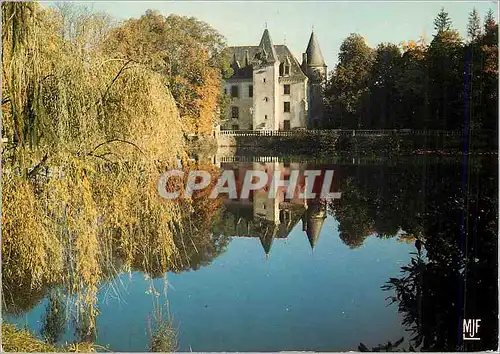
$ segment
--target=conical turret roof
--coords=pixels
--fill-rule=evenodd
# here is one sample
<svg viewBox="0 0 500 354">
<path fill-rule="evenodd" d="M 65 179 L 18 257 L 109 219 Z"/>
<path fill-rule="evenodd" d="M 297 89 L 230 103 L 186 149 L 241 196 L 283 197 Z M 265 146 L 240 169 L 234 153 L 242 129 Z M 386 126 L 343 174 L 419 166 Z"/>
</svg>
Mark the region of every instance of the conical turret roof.
<svg viewBox="0 0 500 354">
<path fill-rule="evenodd" d="M 314 32 L 314 30 L 311 34 L 308 45 L 306 51 L 307 57 L 307 61 L 309 66 L 326 66 L 317 38 Z"/>
<path fill-rule="evenodd" d="M 306 232 L 311 248 L 314 248 L 315 244 L 316 244 L 320 234 L 324 221 L 327 217 L 322 217 L 318 218 L 313 218 L 307 221 L 307 228 Z"/>
<path fill-rule="evenodd" d="M 266 58 L 268 62 L 272 62 L 276 61 L 278 57 L 275 49 L 270 36 L 268 29 L 265 29 L 259 45 L 260 48 L 267 54 L 267 58 Z"/>
<path fill-rule="evenodd" d="M 265 254 L 269 254 L 273 241 L 273 237 L 267 236 L 261 236 L 260 238 L 261 244 L 265 252 Z"/>
<path fill-rule="evenodd" d="M 311 248 L 315 248 L 314 247 L 319 237 L 324 222 L 326 218 L 326 206 L 320 202 L 312 201 L 308 206 L 308 208 L 305 214 L 306 223 L 305 224 L 305 229 Z"/>
</svg>

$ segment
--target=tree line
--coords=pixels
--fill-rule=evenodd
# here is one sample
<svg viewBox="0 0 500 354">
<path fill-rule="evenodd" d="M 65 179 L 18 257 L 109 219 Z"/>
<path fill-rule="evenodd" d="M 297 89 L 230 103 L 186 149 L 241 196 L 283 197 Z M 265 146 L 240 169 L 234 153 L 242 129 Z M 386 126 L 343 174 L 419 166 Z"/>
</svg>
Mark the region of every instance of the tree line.
<svg viewBox="0 0 500 354">
<path fill-rule="evenodd" d="M 473 9 L 469 16 L 466 39 L 461 38 L 446 11 L 442 8 L 434 21 L 434 34 L 430 44 L 422 37 L 417 41 L 409 41 L 398 45 L 391 43 L 381 43 L 375 48 L 370 48 L 360 34 L 352 34 L 344 40 L 340 48 L 339 61 L 325 85 L 325 108 L 329 127 L 334 128 L 363 129 L 439 129 L 454 130 L 469 129 L 496 130 L 498 111 L 498 27 L 491 10 L 486 15 L 482 24 L 477 10 Z"/>
</svg>

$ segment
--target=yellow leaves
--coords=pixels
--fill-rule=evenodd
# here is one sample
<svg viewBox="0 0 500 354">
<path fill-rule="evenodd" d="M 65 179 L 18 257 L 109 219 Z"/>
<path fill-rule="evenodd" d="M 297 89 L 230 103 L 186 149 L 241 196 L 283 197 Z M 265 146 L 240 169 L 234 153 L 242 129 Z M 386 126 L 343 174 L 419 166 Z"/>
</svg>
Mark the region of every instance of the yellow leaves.
<svg viewBox="0 0 500 354">
<path fill-rule="evenodd" d="M 417 42 L 413 40 L 410 40 L 406 42 L 404 41 L 401 42 L 401 45 L 404 51 L 409 51 L 407 50 L 415 49 L 417 46 Z"/>
<path fill-rule="evenodd" d="M 161 171 L 173 165 L 184 149 L 183 124 L 192 132 L 207 133 L 211 131 L 220 90 L 220 76 L 216 68 L 209 66 L 206 49 L 194 40 L 186 40 L 185 46 L 159 48 L 162 55 L 169 54 L 177 60 L 169 70 L 176 71 L 172 86 L 177 85 L 178 103 L 185 115 L 181 118 L 174 98 L 167 85 L 167 77 L 149 67 L 103 54 L 94 47 L 87 51 L 88 33 L 68 41 L 59 35 L 60 19 L 53 16 L 56 12 L 45 12 L 40 21 L 31 23 L 28 29 L 35 40 L 29 41 L 17 53 L 7 53 L 3 65 L 6 73 L 2 88 L 14 103 L 4 108 L 7 133 L 43 130 L 43 134 L 34 134 L 40 139 L 32 144 L 19 144 L 14 151 L 14 159 L 4 151 L 5 168 L 10 174 L 3 176 L 3 277 L 11 281 L 26 280 L 34 289 L 51 282 L 66 286 L 69 292 L 77 295 L 78 304 L 84 306 L 92 322 L 97 314 L 96 295 L 100 283 L 114 272 L 124 269 L 140 269 L 155 275 L 162 274 L 172 267 L 172 260 L 178 253 L 173 237 L 183 229 L 182 221 L 186 215 L 185 205 L 159 197 L 156 187 Z M 166 45 L 153 33 L 138 44 L 128 31 L 144 30 L 126 27 L 118 35 L 128 47 L 119 48 L 122 52 L 148 56 L 152 49 Z M 210 201 L 204 193 L 196 196 L 195 210 L 209 220 L 217 209 L 218 201 Z M 48 173 L 30 177 L 15 171 L 33 168 L 47 154 Z M 185 38 L 178 31 L 175 38 L 180 45 Z M 37 119 L 29 119 L 18 112 L 29 112 Z M 155 57 L 161 64 L 172 57 Z M 165 20 L 153 22 L 161 29 Z M 121 265 L 117 270 L 114 261 Z"/>
<path fill-rule="evenodd" d="M 426 38 L 422 37 L 417 41 L 413 40 L 405 41 L 400 42 L 400 45 L 406 55 L 410 54 L 411 55 L 415 58 L 419 60 L 422 60 L 425 56 L 425 52 L 427 48 L 427 44 L 425 39 Z"/>
<path fill-rule="evenodd" d="M 219 72 L 212 68 L 207 68 L 204 73 L 205 75 L 204 86 L 197 89 L 199 109 L 199 120 L 197 128 L 197 133 L 203 135 L 210 135 L 213 130 L 214 124 L 216 121 L 216 114 L 218 106 L 220 91 L 219 92 L 220 78 Z"/>
<path fill-rule="evenodd" d="M 16 176 L 9 178 L 4 175 L 3 194 L 2 198 L 3 210 L 2 238 L 3 274 L 5 278 L 13 279 L 18 278 L 20 282 L 31 278 L 31 287 L 38 287 L 44 282 L 57 281 L 62 269 L 62 248 L 56 237 L 51 231 L 51 224 L 45 217 L 44 203 L 36 198 L 35 190 L 29 182 Z"/>
<path fill-rule="evenodd" d="M 113 53 L 117 51 L 127 57 L 145 63 L 154 70 L 162 73 L 169 82 L 171 91 L 179 109 L 183 131 L 187 133 L 204 134 L 212 132 L 214 118 L 222 89 L 221 84 L 220 69 L 210 63 L 207 48 L 221 46 L 221 36 L 207 25 L 194 19 L 190 19 L 173 15 L 165 18 L 159 14 L 151 12 L 138 19 L 129 20 L 122 26 L 114 30 L 105 44 L 105 50 Z"/>
</svg>

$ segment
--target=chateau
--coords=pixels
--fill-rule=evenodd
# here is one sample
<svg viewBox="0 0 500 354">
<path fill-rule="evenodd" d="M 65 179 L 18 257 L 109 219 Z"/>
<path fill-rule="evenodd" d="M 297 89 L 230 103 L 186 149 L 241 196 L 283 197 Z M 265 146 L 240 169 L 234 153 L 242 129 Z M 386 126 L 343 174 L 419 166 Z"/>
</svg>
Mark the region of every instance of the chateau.
<svg viewBox="0 0 500 354">
<path fill-rule="evenodd" d="M 322 90 L 327 74 L 327 68 L 314 32 L 311 33 L 308 45 L 300 64 L 286 45 L 274 45 L 266 28 L 258 46 L 234 46 L 228 48 L 232 59 L 233 74 L 225 83 L 225 93 L 232 96 L 227 119 L 220 127 L 224 130 L 288 130 L 300 128 L 321 128 L 323 124 L 323 103 Z"/>
</svg>

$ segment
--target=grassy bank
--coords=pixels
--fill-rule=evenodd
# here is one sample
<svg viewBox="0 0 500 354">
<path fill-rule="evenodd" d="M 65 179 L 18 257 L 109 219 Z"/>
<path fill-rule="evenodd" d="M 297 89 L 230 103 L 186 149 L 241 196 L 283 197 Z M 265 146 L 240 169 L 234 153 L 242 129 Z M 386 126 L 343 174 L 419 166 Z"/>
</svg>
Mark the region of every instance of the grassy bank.
<svg viewBox="0 0 500 354">
<path fill-rule="evenodd" d="M 96 351 L 93 345 L 89 343 L 72 343 L 65 346 L 56 346 L 45 342 L 37 338 L 31 333 L 29 331 L 22 329 L 18 329 L 15 325 L 2 323 L 2 351 L 9 352 L 94 352 Z"/>
</svg>

